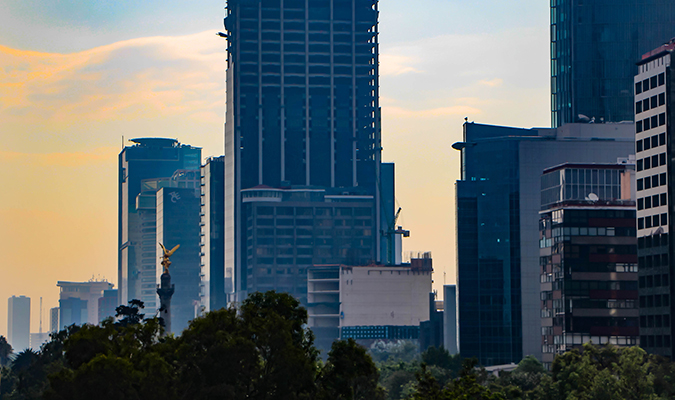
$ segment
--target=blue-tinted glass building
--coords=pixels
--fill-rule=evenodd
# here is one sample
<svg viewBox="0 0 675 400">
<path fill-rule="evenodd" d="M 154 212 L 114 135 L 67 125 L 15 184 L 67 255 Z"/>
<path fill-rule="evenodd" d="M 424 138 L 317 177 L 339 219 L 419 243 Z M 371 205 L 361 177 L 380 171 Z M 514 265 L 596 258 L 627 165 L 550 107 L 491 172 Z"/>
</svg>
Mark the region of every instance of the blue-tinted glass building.
<svg viewBox="0 0 675 400">
<path fill-rule="evenodd" d="M 201 301 L 205 311 L 217 310 L 227 306 L 228 296 L 233 290 L 233 271 L 231 267 L 226 271 L 224 261 L 225 252 L 224 247 L 224 156 L 209 158 L 201 168 L 201 211 L 200 216 L 201 238 Z"/>
<path fill-rule="evenodd" d="M 140 138 L 131 140 L 135 145 L 125 147 L 119 155 L 118 196 L 118 268 L 119 304 L 124 304 L 133 299 L 142 300 L 146 306 L 146 311 L 152 313 L 157 306 L 155 267 L 157 260 L 155 230 L 155 207 L 154 194 L 164 183 L 168 184 L 174 174 L 178 170 L 200 170 L 201 149 L 179 143 L 176 139 L 156 138 Z M 176 180 L 182 180 L 182 176 L 176 176 Z M 143 192 L 152 194 L 143 197 Z"/>
<path fill-rule="evenodd" d="M 380 226 L 380 155 L 381 151 L 378 58 L 378 0 L 229 0 L 225 22 L 228 58 L 227 81 L 227 107 L 225 133 L 225 266 L 235 270 L 238 301 L 246 294 L 247 255 L 245 211 L 242 207 L 241 191 L 261 185 L 275 188 L 305 186 L 324 188 L 342 188 L 351 193 L 359 192 L 373 197 L 375 225 Z M 379 229 L 376 228 L 375 255 L 380 256 Z M 297 279 L 304 279 L 305 274 L 300 274 Z"/>
<path fill-rule="evenodd" d="M 494 365 L 518 362 L 526 355 L 533 355 L 541 359 L 542 349 L 540 293 L 539 223 L 541 175 L 543 169 L 566 162 L 595 162 L 616 163 L 618 158 L 626 158 L 633 153 L 633 124 L 571 124 L 555 129 L 526 129 L 466 123 L 464 127 L 464 141 L 452 145 L 461 152 L 461 178 L 456 184 L 457 219 L 459 351 L 464 357 L 477 357 L 483 365 Z"/>
<path fill-rule="evenodd" d="M 657 0 L 551 0 L 551 96 L 552 126 L 556 127 L 579 120 L 579 115 L 600 120 L 616 122 L 633 120 L 633 77 L 637 71 L 635 64 L 642 54 L 657 47 L 675 35 L 675 4 L 669 1 Z"/>
<path fill-rule="evenodd" d="M 171 256 L 170 273 L 175 290 L 171 301 L 172 333 L 180 334 L 201 310 L 200 293 L 200 254 L 201 250 L 200 241 L 200 189 L 196 186 L 191 188 L 164 187 L 157 192 L 157 241 L 169 249 L 180 244 L 180 248 Z M 161 259 L 157 256 L 156 265 L 156 281 L 160 283 L 160 277 L 163 272 Z M 157 243 L 157 251 L 160 255 L 161 249 Z M 199 175 L 199 170 L 194 172 Z"/>
</svg>

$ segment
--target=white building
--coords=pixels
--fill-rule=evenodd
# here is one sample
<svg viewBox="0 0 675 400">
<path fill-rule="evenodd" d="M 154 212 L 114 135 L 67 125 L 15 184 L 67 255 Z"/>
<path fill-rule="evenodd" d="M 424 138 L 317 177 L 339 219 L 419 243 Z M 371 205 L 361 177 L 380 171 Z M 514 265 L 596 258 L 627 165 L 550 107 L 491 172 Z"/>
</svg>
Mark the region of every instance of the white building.
<svg viewBox="0 0 675 400">
<path fill-rule="evenodd" d="M 8 299 L 8 333 L 7 340 L 12 347 L 15 354 L 20 352 L 30 347 L 30 298 L 25 296 L 13 296 Z"/>
<path fill-rule="evenodd" d="M 432 285 L 432 271 L 430 254 L 426 253 L 424 258 L 412 259 L 410 264 L 389 266 L 379 265 L 357 266 L 333 265 L 315 266 L 308 269 L 308 325 L 315 334 L 317 347 L 328 350 L 333 340 L 351 338 L 364 340 L 385 339 L 417 339 L 419 335 L 419 326 L 421 322 L 429 319 L 429 305 L 428 300 Z"/>
</svg>

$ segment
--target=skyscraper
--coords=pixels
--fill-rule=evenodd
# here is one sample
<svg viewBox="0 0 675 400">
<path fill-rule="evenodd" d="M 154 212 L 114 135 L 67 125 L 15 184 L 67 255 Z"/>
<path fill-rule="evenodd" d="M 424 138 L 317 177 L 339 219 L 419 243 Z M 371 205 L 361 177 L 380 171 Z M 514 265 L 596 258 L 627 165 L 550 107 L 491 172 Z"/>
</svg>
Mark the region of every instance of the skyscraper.
<svg viewBox="0 0 675 400">
<path fill-rule="evenodd" d="M 170 272 L 175 289 L 171 302 L 171 330 L 178 335 L 187 327 L 189 321 L 195 318 L 200 309 L 200 223 L 200 192 L 198 188 L 184 188 L 164 187 L 157 192 L 157 242 L 161 243 L 170 249 L 177 245 L 181 246 L 171 257 Z M 160 258 L 156 258 L 157 283 L 163 272 Z M 199 171 L 193 173 L 198 175 Z"/>
<path fill-rule="evenodd" d="M 635 63 L 642 54 L 655 48 L 675 35 L 675 4 L 669 1 L 657 0 L 622 0 L 618 1 L 598 0 L 557 0 L 551 2 L 551 109 L 552 126 L 557 127 L 570 122 L 577 122 L 581 116 L 612 122 L 633 121 L 633 77 L 636 72 Z"/>
<path fill-rule="evenodd" d="M 182 145 L 176 139 L 156 138 L 140 138 L 131 140 L 135 145 L 124 148 L 119 156 L 118 223 L 118 243 L 119 247 L 118 268 L 119 304 L 125 304 L 134 298 L 145 302 L 146 312 L 156 310 L 156 272 L 155 268 L 157 260 L 156 250 L 157 246 L 155 230 L 156 218 L 154 214 L 154 194 L 162 185 L 157 178 L 163 178 L 168 181 L 177 170 L 189 170 L 198 171 L 200 167 L 201 149 L 187 145 Z M 142 192 L 150 192 L 149 196 L 141 196 Z"/>
<path fill-rule="evenodd" d="M 643 55 L 634 79 L 635 95 L 635 117 L 637 209 L 638 265 L 639 269 L 640 345 L 649 352 L 672 358 L 675 354 L 675 325 L 672 319 L 675 315 L 673 269 L 673 236 L 669 234 L 674 210 L 673 203 L 675 186 L 671 178 L 675 151 L 673 147 L 674 130 L 672 121 L 674 108 L 675 70 L 672 61 L 672 53 L 675 48 L 675 40 Z"/>
<path fill-rule="evenodd" d="M 238 301 L 246 294 L 247 261 L 241 190 L 263 185 L 274 188 L 304 186 L 328 188 L 343 188 L 340 192 L 372 196 L 376 228 L 381 222 L 380 175 L 380 117 L 378 79 L 378 0 L 264 0 L 256 1 L 232 0 L 228 2 L 225 24 L 228 39 L 227 104 L 225 135 L 225 266 L 235 270 Z M 375 255 L 380 256 L 379 229 L 375 229 Z M 298 274 L 299 279 L 306 279 L 306 274 Z"/>
<path fill-rule="evenodd" d="M 457 217 L 459 353 L 466 357 L 477 357 L 482 365 L 494 365 L 520 361 L 525 355 L 533 355 L 540 359 L 542 354 L 539 246 L 540 177 L 543 169 L 566 162 L 591 162 L 616 163 L 618 158 L 627 157 L 634 152 L 633 124 L 569 124 L 556 129 L 524 129 L 466 123 L 464 127 L 464 142 L 454 143 L 453 148 L 461 150 L 461 179 L 456 182 Z"/>
<path fill-rule="evenodd" d="M 13 296 L 8 299 L 8 334 L 7 338 L 8 342 L 12 347 L 14 352 L 18 353 L 30 347 L 30 298 L 25 296 Z"/>
<path fill-rule="evenodd" d="M 104 292 L 112 289 L 114 285 L 104 280 L 102 281 L 74 282 L 58 281 L 57 286 L 60 290 L 59 298 L 60 326 L 60 330 L 72 324 L 81 325 L 87 323 L 95 325 L 99 323 L 99 300 L 104 294 Z"/>
<path fill-rule="evenodd" d="M 201 269 L 201 288 L 200 293 L 202 305 L 205 311 L 213 311 L 227 306 L 228 298 L 233 290 L 233 270 L 230 266 L 226 272 L 224 260 L 225 253 L 224 248 L 224 156 L 209 158 L 201 168 L 201 211 L 200 215 L 201 237 Z"/>
</svg>

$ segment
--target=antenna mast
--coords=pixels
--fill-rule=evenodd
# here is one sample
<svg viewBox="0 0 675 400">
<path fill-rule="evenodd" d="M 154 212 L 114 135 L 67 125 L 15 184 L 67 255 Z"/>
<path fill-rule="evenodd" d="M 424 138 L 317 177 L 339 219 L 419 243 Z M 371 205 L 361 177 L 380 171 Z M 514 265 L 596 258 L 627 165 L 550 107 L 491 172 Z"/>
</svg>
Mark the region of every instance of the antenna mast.
<svg viewBox="0 0 675 400">
<path fill-rule="evenodd" d="M 42 297 L 40 297 L 40 312 L 39 329 L 39 333 L 42 334 L 42 318 L 43 314 L 42 301 Z"/>
</svg>

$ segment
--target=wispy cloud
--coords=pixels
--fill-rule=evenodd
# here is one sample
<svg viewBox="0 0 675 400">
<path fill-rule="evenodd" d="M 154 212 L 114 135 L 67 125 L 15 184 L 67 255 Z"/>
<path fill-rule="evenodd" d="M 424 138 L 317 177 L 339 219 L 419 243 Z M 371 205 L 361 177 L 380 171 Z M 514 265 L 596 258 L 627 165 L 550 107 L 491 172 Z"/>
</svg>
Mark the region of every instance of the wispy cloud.
<svg viewBox="0 0 675 400">
<path fill-rule="evenodd" d="M 46 120 L 57 122 L 74 122 L 82 119 L 100 121 L 185 114 L 201 118 L 209 111 L 222 116 L 224 81 L 223 67 L 225 55 L 222 41 L 215 39 L 212 31 L 179 37 L 153 37 L 128 40 L 72 54 L 58 54 L 23 51 L 0 46 L 0 86 L 0 115 L 3 119 Z"/>
<path fill-rule="evenodd" d="M 479 81 L 479 84 L 490 87 L 497 87 L 502 85 L 503 84 L 503 80 L 499 78 L 497 78 L 490 80 L 486 80 L 484 79 Z"/>
<path fill-rule="evenodd" d="M 403 55 L 389 54 L 383 53 L 385 54 L 380 54 L 380 76 L 396 76 L 411 73 L 418 73 L 422 72 L 414 66 L 418 61 L 415 58 Z"/>
</svg>

